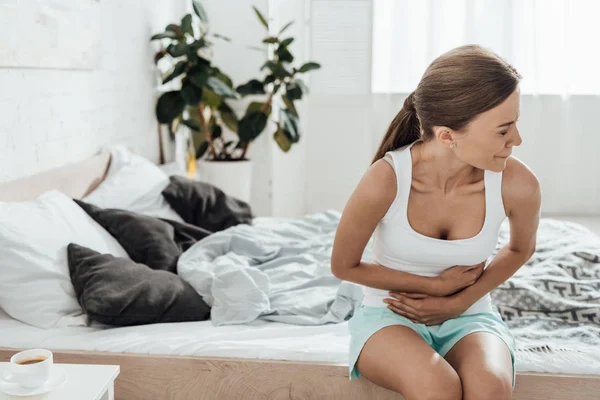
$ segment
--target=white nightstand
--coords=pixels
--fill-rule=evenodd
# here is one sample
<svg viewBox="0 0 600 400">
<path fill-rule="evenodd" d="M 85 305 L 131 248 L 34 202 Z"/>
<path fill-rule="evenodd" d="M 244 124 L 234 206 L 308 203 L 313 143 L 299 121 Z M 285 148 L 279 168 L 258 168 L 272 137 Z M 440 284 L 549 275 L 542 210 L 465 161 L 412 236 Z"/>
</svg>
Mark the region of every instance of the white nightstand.
<svg viewBox="0 0 600 400">
<path fill-rule="evenodd" d="M 55 364 L 55 367 L 64 369 L 67 375 L 66 382 L 50 392 L 45 394 L 28 397 L 7 395 L 0 390 L 0 400 L 26 400 L 30 398 L 38 400 L 114 400 L 114 382 L 120 371 L 119 365 L 94 365 L 72 364 Z M 9 363 L 0 363 L 0 371 L 4 370 Z"/>
</svg>

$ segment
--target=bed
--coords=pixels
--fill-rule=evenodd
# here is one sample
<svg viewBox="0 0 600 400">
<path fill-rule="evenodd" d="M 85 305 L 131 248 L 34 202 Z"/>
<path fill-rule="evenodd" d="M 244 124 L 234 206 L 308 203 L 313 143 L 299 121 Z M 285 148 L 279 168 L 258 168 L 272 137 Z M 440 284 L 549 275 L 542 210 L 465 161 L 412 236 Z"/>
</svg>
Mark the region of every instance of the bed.
<svg viewBox="0 0 600 400">
<path fill-rule="evenodd" d="M 115 395 L 117 399 L 290 399 L 400 399 L 399 395 L 372 384 L 363 378 L 349 383 L 346 351 L 349 340 L 346 323 L 306 326 L 260 321 L 241 325 L 213 326 L 210 321 L 114 328 L 98 324 L 85 327 L 70 327 L 51 329 L 39 329 L 16 320 L 0 311 L 0 361 L 6 361 L 13 354 L 23 348 L 42 347 L 53 350 L 58 363 L 119 364 L 122 372 L 116 382 Z M 600 356 L 581 352 L 569 354 L 549 351 L 527 351 L 517 352 L 517 380 L 514 399 L 597 399 L 600 392 Z M 46 190 L 57 188 L 73 198 L 80 198 L 91 191 L 104 179 L 110 164 L 110 155 L 100 154 L 82 162 L 34 176 L 0 185 L 0 201 L 19 201 L 32 198 Z M 561 358 L 561 363 L 555 363 L 556 356 Z"/>
</svg>

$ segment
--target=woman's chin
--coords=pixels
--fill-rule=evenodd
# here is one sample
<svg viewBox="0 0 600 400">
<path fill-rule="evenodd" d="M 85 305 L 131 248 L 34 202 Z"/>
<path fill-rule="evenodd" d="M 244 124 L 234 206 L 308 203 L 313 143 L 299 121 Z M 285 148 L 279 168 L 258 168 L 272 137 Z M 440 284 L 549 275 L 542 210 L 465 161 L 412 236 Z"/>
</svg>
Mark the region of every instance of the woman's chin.
<svg viewBox="0 0 600 400">
<path fill-rule="evenodd" d="M 509 157 L 494 157 L 494 159 L 491 166 L 490 165 L 490 170 L 494 171 L 495 172 L 502 172 L 506 167 L 506 162 L 508 158 Z"/>
</svg>

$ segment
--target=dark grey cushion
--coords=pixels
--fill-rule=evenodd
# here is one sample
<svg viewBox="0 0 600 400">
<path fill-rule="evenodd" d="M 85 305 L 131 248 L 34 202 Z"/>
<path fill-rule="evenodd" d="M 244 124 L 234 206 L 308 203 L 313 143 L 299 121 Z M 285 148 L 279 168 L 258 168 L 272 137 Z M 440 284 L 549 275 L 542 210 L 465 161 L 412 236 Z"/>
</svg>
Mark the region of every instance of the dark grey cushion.
<svg viewBox="0 0 600 400">
<path fill-rule="evenodd" d="M 198 240 L 210 234 L 210 232 L 194 226 L 169 220 L 163 220 L 133 212 L 117 209 L 103 209 L 79 200 L 74 200 L 81 208 L 113 236 L 121 245 L 133 261 L 144 264 L 153 269 L 176 273 L 177 261 L 180 254 Z"/>
<path fill-rule="evenodd" d="M 182 218 L 185 222 L 207 230 L 212 233 L 223 230 L 238 224 L 251 222 L 253 217 L 249 204 L 227 195 L 221 190 L 209 184 L 192 180 L 179 176 L 171 176 L 169 185 L 162 192 L 163 196 L 170 205 Z"/>
<path fill-rule="evenodd" d="M 193 288 L 178 276 L 166 271 L 154 270 L 143 264 L 124 258 L 115 257 L 108 254 L 101 254 L 90 249 L 71 243 L 67 247 L 69 269 L 71 278 L 79 304 L 90 319 L 109 325 L 125 326 L 166 322 L 200 321 L 208 319 L 210 315 L 210 308 Z"/>
</svg>

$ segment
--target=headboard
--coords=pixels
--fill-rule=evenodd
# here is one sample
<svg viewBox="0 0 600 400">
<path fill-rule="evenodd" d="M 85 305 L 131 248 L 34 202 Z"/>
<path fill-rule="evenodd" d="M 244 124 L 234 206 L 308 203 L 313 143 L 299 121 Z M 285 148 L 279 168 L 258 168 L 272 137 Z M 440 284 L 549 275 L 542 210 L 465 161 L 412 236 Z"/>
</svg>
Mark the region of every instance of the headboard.
<svg viewBox="0 0 600 400">
<path fill-rule="evenodd" d="M 110 163 L 110 152 L 105 152 L 93 156 L 90 158 L 80 162 L 74 163 L 27 177 L 4 183 L 0 183 L 0 201 L 13 202 L 30 200 L 35 198 L 42 193 L 49 190 L 56 189 L 61 191 L 71 198 L 80 199 L 96 188 L 105 177 Z"/>
</svg>

